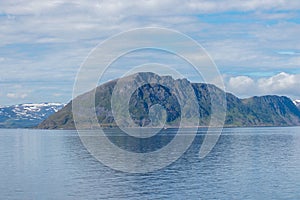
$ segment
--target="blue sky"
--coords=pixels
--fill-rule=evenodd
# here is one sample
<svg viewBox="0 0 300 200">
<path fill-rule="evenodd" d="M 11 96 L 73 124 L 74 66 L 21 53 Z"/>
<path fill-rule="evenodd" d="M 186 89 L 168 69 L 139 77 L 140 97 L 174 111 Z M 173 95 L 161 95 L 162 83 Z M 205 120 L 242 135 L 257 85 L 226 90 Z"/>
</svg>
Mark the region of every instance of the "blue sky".
<svg viewBox="0 0 300 200">
<path fill-rule="evenodd" d="M 217 65 L 224 79 L 226 90 L 242 97 L 269 94 L 286 95 L 293 99 L 300 99 L 300 32 L 300 1 L 296 0 L 253 0 L 245 1 L 223 0 L 191 0 L 187 1 L 173 0 L 160 1 L 156 0 L 134 1 L 107 0 L 90 1 L 82 0 L 68 1 L 28 0 L 26 1 L 0 1 L 0 8 L 0 105 L 30 102 L 68 102 L 72 97 L 72 91 L 75 78 L 81 64 L 95 46 L 111 36 L 130 29 L 153 26 L 175 29 L 193 38 L 205 48 Z M 116 67 L 108 76 L 108 78 L 118 77 L 121 71 Z M 144 57 L 154 59 L 147 51 Z M 124 59 L 124 65 L 129 65 L 130 61 Z M 161 63 L 166 58 L 160 57 Z M 171 65 L 176 63 L 166 62 Z M 144 55 L 138 55 L 139 59 Z"/>
</svg>

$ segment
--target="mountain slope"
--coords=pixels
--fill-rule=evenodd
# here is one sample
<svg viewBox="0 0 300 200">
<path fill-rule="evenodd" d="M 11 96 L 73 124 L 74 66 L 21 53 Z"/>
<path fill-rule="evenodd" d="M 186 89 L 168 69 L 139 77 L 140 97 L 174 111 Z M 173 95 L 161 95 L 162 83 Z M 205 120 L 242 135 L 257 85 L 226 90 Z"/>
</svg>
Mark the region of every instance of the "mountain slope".
<svg viewBox="0 0 300 200">
<path fill-rule="evenodd" d="M 268 96 L 256 97 L 256 96 L 251 98 L 245 99 L 243 99 L 243 103 L 249 107 L 253 112 L 257 117 L 258 115 L 260 122 L 259 120 L 258 124 L 270 126 L 274 125 L 287 126 L 299 125 L 299 115 L 300 111 L 299 110 L 295 105 L 289 98 L 282 96 L 281 97 L 273 95 L 266 95 Z"/>
<path fill-rule="evenodd" d="M 141 126 L 146 126 L 150 121 L 149 116 L 149 111 L 152 105 L 159 104 L 163 106 L 167 111 L 166 125 L 171 126 L 176 126 L 180 120 L 181 111 L 177 100 L 184 102 L 188 102 L 190 97 L 186 95 L 185 88 L 191 86 L 196 96 L 199 109 L 197 115 L 200 120 L 199 126 L 208 126 L 211 115 L 211 96 L 220 97 L 226 94 L 215 85 L 200 83 L 191 83 L 185 79 L 179 79 L 175 80 L 169 76 L 161 76 L 151 73 L 139 73 L 125 78 L 132 79 L 137 83 L 143 80 L 158 80 L 162 85 L 167 84 L 175 91 L 179 91 L 179 99 L 173 98 L 168 89 L 160 85 L 150 84 L 139 87 L 132 95 L 129 104 L 129 111 L 134 122 Z M 240 99 L 230 93 L 226 93 L 227 106 L 227 114 L 225 122 L 225 126 L 287 126 L 300 125 L 300 112 L 291 100 L 287 97 L 271 96 L 254 97 L 246 99 Z M 111 98 L 113 90 L 118 80 L 114 80 L 99 86 L 94 90 L 86 93 L 74 99 L 74 101 L 78 101 L 83 114 L 93 109 L 86 103 L 90 98 L 92 93 L 95 92 L 95 109 L 99 124 L 103 126 L 114 126 L 115 122 L 111 110 Z M 58 112 L 52 115 L 38 126 L 38 128 L 47 129 L 75 129 L 72 111 L 72 102 L 71 102 Z M 194 113 L 185 113 L 187 118 Z"/>
<path fill-rule="evenodd" d="M 32 127 L 36 126 L 51 115 L 59 110 L 64 107 L 64 104 L 56 103 L 41 103 L 39 104 L 21 104 L 9 106 L 0 106 L 0 128 L 25 128 Z"/>
</svg>

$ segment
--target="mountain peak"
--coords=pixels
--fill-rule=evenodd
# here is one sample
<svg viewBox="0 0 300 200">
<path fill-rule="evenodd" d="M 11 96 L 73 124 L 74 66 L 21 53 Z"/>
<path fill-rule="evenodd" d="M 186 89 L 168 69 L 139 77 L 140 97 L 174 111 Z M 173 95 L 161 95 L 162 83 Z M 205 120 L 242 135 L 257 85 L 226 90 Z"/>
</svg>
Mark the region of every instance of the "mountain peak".
<svg viewBox="0 0 300 200">
<path fill-rule="evenodd" d="M 155 104 L 159 104 L 163 106 L 169 114 L 166 120 L 167 126 L 172 126 L 178 124 L 181 113 L 181 109 L 176 99 L 177 97 L 182 102 L 188 102 L 191 96 L 185 94 L 186 86 L 190 86 L 195 94 L 199 109 L 197 116 L 199 119 L 199 126 L 208 126 L 211 116 L 211 94 L 217 99 L 220 99 L 226 95 L 227 105 L 227 114 L 225 122 L 225 126 L 285 126 L 300 125 L 300 112 L 294 104 L 289 98 L 282 96 L 268 95 L 259 97 L 257 96 L 245 99 L 240 99 L 232 94 L 226 93 L 214 85 L 202 83 L 191 83 L 186 79 L 174 79 L 170 76 L 160 76 L 154 73 L 146 72 L 140 72 L 104 84 L 97 87 L 95 98 L 95 108 L 91 108 L 85 103 L 90 97 L 90 93 L 86 93 L 72 100 L 80 103 L 78 105 L 82 106 L 82 111 L 89 110 L 95 110 L 98 121 L 101 126 L 114 126 L 116 125 L 111 106 L 111 100 L 112 94 L 116 85 L 117 81 L 128 81 L 139 87 L 131 96 L 129 107 L 130 116 L 135 123 L 141 126 L 149 124 L 149 108 Z M 54 129 L 58 128 L 75 129 L 72 110 L 72 101 L 63 108 L 63 109 L 51 116 L 38 126 L 41 128 Z M 179 91 L 179 96 L 172 97 L 170 90 L 163 88 L 164 84 L 174 91 Z M 147 84 L 141 87 L 139 83 L 151 83 L 152 79 L 156 83 L 160 83 L 162 87 L 158 84 Z M 127 94 L 126 90 L 122 90 L 120 96 Z M 191 117 L 191 113 L 187 113 L 186 117 Z M 80 122 L 84 124 L 87 122 Z"/>
<path fill-rule="evenodd" d="M 65 104 L 59 103 L 23 103 L 25 104 L 21 104 L 6 106 L 0 106 L 0 128 L 23 128 L 34 127 L 47 118 L 52 114 L 58 111 L 65 106 Z"/>
</svg>

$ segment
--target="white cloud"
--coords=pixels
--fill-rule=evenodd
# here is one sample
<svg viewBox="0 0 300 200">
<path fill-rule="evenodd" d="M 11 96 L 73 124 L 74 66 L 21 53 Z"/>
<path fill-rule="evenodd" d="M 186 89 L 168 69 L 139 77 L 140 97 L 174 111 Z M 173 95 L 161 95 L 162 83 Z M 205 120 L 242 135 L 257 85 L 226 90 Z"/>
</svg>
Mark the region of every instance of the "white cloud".
<svg viewBox="0 0 300 200">
<path fill-rule="evenodd" d="M 24 1 L 0 1 L 0 55 L 0 80 L 5 83 L 26 82 L 27 87 L 31 87 L 35 90 L 42 89 L 44 85 L 51 85 L 54 89 L 47 95 L 34 95 L 40 98 L 51 98 L 54 90 L 65 95 L 65 91 L 71 91 L 75 75 L 80 65 L 93 47 L 111 35 L 134 28 L 153 26 L 173 28 L 187 34 L 202 44 L 208 51 L 219 67 L 222 72 L 228 73 L 232 72 L 244 74 L 261 69 L 265 71 L 284 71 L 296 73 L 300 73 L 300 58 L 298 54 L 290 55 L 277 53 L 280 52 L 300 52 L 300 47 L 296 45 L 300 43 L 300 25 L 292 20 L 299 18 L 300 1 L 268 0 L 264 1 L 258 0 L 241 1 L 223 0 L 191 0 L 187 1 L 175 0 L 147 0 L 141 1 L 101 0 L 93 0 L 89 1 L 83 0 L 68 1 L 58 0 L 28 0 Z M 231 89 L 242 94 L 247 94 L 247 84 L 251 86 L 251 77 L 231 77 Z M 242 87 L 234 88 L 234 82 L 243 81 Z M 7 86 L 5 94 L 9 93 L 11 86 Z M 272 23 L 267 22 L 272 19 Z"/>
<path fill-rule="evenodd" d="M 259 89 L 263 92 L 266 93 L 270 92 L 277 93 L 282 93 L 280 94 L 288 93 L 300 93 L 300 92 L 298 92 L 300 83 L 300 75 L 287 74 L 287 73 L 282 72 L 270 78 L 264 78 L 260 79 L 257 81 Z"/>
<path fill-rule="evenodd" d="M 60 93 L 53 93 L 53 96 L 56 97 L 61 97 L 63 95 Z"/>
<path fill-rule="evenodd" d="M 1 3 L 2 9 L 11 14 L 40 14 L 48 11 L 55 10 L 62 7 L 67 8 L 72 7 L 73 9 L 82 10 L 90 9 L 95 11 L 104 11 L 98 14 L 114 14 L 119 13 L 123 14 L 126 10 L 133 14 L 139 14 L 145 11 L 154 11 L 147 14 L 158 14 L 161 10 L 170 11 L 166 13 L 159 13 L 167 15 L 171 12 L 176 13 L 187 11 L 192 12 L 215 12 L 235 10 L 240 10 L 244 11 L 251 10 L 260 10 L 273 9 L 284 10 L 288 9 L 295 10 L 300 7 L 299 1 L 295 0 L 291 0 L 287 2 L 283 0 L 251 0 L 247 1 L 233 0 L 225 0 L 221 1 L 217 0 L 191 0 L 184 3 L 179 0 L 167 0 L 163 1 L 157 0 L 150 0 L 138 1 L 140 0 L 127 1 L 115 0 L 105 1 L 92 0 L 94 1 L 77 0 L 70 2 L 55 0 L 57 1 L 43 0 L 45 1 L 33 0 L 29 0 L 25 1 L 4 1 Z M 66 9 L 65 11 L 70 11 Z"/>
<path fill-rule="evenodd" d="M 253 88 L 255 87 L 255 83 L 254 80 L 246 76 L 239 76 L 235 77 L 231 77 L 229 80 L 228 85 L 230 86 L 230 90 L 237 91 L 238 91 L 238 93 L 243 95 L 248 94 L 252 91 L 253 93 Z"/>
<path fill-rule="evenodd" d="M 283 95 L 288 96 L 294 99 L 300 99 L 300 92 L 299 88 L 300 82 L 300 74 L 290 74 L 283 72 L 280 73 L 275 75 L 271 77 L 265 78 L 260 78 L 256 80 L 252 78 L 245 76 L 241 76 L 231 77 L 227 78 L 226 83 L 226 87 L 227 91 L 235 94 L 241 97 L 246 97 L 258 95 L 268 95 L 266 94 Z"/>
<path fill-rule="evenodd" d="M 27 97 L 29 95 L 25 93 L 7 93 L 7 97 L 9 98 L 16 99 L 23 99 Z"/>
</svg>

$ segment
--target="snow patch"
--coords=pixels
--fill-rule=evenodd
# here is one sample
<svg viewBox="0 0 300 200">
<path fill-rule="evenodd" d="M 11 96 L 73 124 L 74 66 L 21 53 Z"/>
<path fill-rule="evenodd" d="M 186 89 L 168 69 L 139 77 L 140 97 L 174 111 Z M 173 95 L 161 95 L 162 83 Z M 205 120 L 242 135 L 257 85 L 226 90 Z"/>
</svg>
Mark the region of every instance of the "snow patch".
<svg viewBox="0 0 300 200">
<path fill-rule="evenodd" d="M 300 107 L 300 100 L 294 100 L 293 102 L 299 109 Z"/>
</svg>

